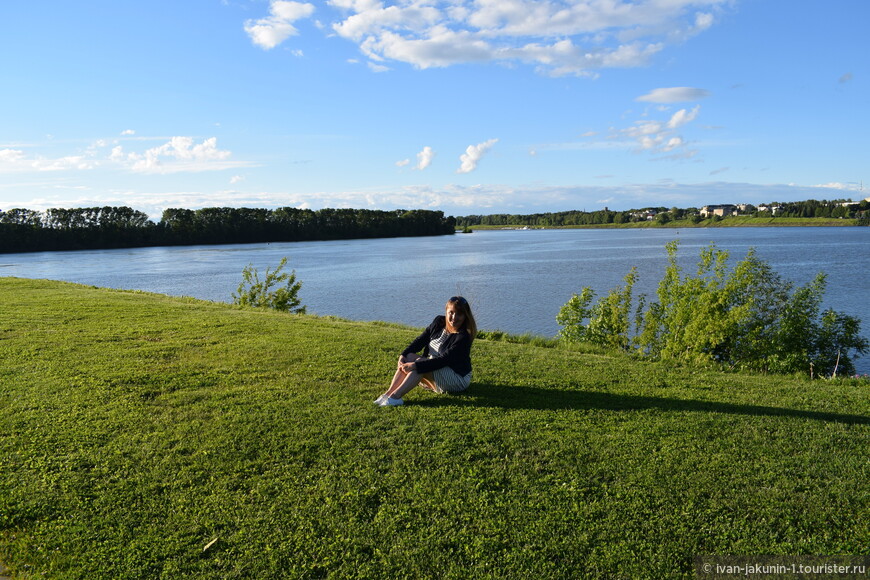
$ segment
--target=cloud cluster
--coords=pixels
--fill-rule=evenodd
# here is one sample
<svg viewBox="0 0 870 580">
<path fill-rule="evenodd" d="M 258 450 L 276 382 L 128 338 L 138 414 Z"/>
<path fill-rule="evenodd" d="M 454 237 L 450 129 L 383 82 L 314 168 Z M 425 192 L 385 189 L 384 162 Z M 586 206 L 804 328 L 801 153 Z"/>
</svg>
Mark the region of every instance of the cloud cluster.
<svg viewBox="0 0 870 580">
<path fill-rule="evenodd" d="M 245 24 L 244 29 L 254 43 L 264 49 L 269 50 L 279 45 L 292 36 L 297 35 L 298 31 L 293 24 L 298 20 L 310 17 L 316 9 L 313 4 L 281 0 L 273 0 L 270 5 L 270 16 L 257 20 L 248 20 Z"/>
<path fill-rule="evenodd" d="M 661 156 L 660 158 L 684 159 L 696 156 L 697 150 L 690 148 L 691 142 L 684 137 L 681 130 L 698 118 L 701 109 L 699 104 L 689 108 L 682 108 L 674 112 L 666 105 L 690 101 L 696 101 L 707 97 L 711 94 L 705 89 L 689 87 L 668 87 L 655 89 L 634 100 L 658 104 L 653 113 L 668 113 L 668 117 L 664 119 L 650 119 L 650 111 L 645 112 L 643 118 L 626 128 L 612 129 L 609 137 L 605 140 L 544 145 L 543 149 L 613 149 L 633 146 L 635 150 Z M 597 132 L 591 131 L 583 134 L 584 137 L 597 137 Z"/>
<path fill-rule="evenodd" d="M 435 156 L 434 150 L 429 146 L 425 146 L 417 155 L 417 163 L 414 168 L 422 171 L 430 166 Z M 404 167 L 410 165 L 411 161 L 410 159 L 405 159 L 395 163 L 397 167 Z"/>
<path fill-rule="evenodd" d="M 484 155 L 499 139 L 492 139 L 475 145 L 469 145 L 464 153 L 460 157 L 460 166 L 456 173 L 460 174 L 469 173 L 475 170 L 479 162 Z M 414 168 L 422 171 L 430 166 L 435 156 L 434 150 L 429 146 L 425 146 L 417 155 L 417 163 Z M 405 159 L 400 161 L 396 162 L 396 166 L 403 167 L 410 165 L 411 159 Z"/>
<path fill-rule="evenodd" d="M 680 157 L 690 157 L 696 154 L 695 150 L 690 150 L 686 147 L 687 143 L 681 135 L 677 134 L 677 130 L 696 119 L 700 110 L 699 105 L 690 110 L 682 108 L 676 112 L 666 121 L 645 120 L 636 122 L 633 126 L 622 130 L 622 134 L 636 141 L 640 150 L 656 153 L 665 153 L 674 154 L 675 151 L 680 150 Z"/>
<path fill-rule="evenodd" d="M 599 150 L 630 149 L 651 154 L 659 158 L 682 159 L 694 157 L 699 152 L 689 146 L 693 143 L 682 135 L 682 130 L 698 118 L 701 108 L 699 104 L 691 108 L 682 108 L 674 112 L 666 104 L 696 100 L 709 96 L 709 92 L 703 89 L 685 87 L 657 88 L 635 100 L 657 103 L 660 105 L 652 112 L 669 114 L 665 119 L 651 119 L 649 110 L 644 113 L 643 117 L 626 128 L 611 128 L 609 136 L 601 137 L 598 131 L 586 131 L 581 136 L 585 140 L 560 143 L 538 144 L 532 151 L 533 155 L 540 151 L 567 150 Z"/>
<path fill-rule="evenodd" d="M 28 155 L 24 150 L 20 149 L 5 148 L 0 150 L 0 174 L 5 173 L 36 171 L 40 172 L 49 171 L 82 170 L 92 169 L 99 164 L 88 154 L 71 155 L 54 158 L 49 158 L 41 156 Z"/>
<path fill-rule="evenodd" d="M 173 173 L 189 171 L 200 171 L 226 168 L 237 164 L 226 164 L 231 156 L 231 152 L 217 148 L 217 138 L 213 137 L 196 144 L 192 137 L 177 136 L 160 146 L 151 148 L 142 153 L 131 152 L 125 153 L 121 144 L 113 148 L 109 159 L 122 164 L 137 172 L 152 173 Z"/>
<path fill-rule="evenodd" d="M 388 62 L 403 62 L 419 68 L 442 67 L 473 62 L 528 63 L 551 75 L 595 75 L 596 69 L 643 66 L 667 45 L 682 41 L 710 27 L 724 0 L 402 0 L 388 3 L 375 0 L 327 0 L 325 9 L 335 12 L 330 28 L 339 36 L 355 43 L 376 70 L 384 70 Z M 273 48 L 297 32 L 291 23 L 313 15 L 314 7 L 310 4 L 272 0 L 269 17 L 246 23 L 245 28 L 254 43 L 266 49 Z"/>
<path fill-rule="evenodd" d="M 57 157 L 29 154 L 22 149 L 5 148 L 0 150 L 0 174 L 5 173 L 77 171 L 93 170 L 113 164 L 138 173 L 156 173 L 160 174 L 209 171 L 248 166 L 246 162 L 232 161 L 232 152 L 218 148 L 216 136 L 197 143 L 193 137 L 175 135 L 159 146 L 149 148 L 144 151 L 128 151 L 115 139 L 110 143 L 105 140 L 99 140 L 93 143 L 82 152 Z M 135 132 L 128 130 L 121 134 L 130 137 Z"/>
<path fill-rule="evenodd" d="M 814 185 L 813 187 L 827 189 L 849 191 L 857 192 L 860 194 L 864 195 L 865 191 L 863 188 L 863 182 L 859 183 L 851 182 L 853 183 L 832 182 L 828 182 L 830 183 Z M 859 196 L 859 198 L 864 199 L 863 197 Z"/>
</svg>

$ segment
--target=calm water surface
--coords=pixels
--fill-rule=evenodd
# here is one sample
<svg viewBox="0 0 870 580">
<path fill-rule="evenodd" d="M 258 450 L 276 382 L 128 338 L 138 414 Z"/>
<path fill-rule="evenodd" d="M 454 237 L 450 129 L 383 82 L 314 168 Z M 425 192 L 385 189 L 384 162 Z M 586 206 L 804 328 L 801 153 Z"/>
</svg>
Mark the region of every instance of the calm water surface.
<svg viewBox="0 0 870 580">
<path fill-rule="evenodd" d="M 114 288 L 133 289 L 219 301 L 231 302 L 245 266 L 251 263 L 262 272 L 286 255 L 303 286 L 299 296 L 310 312 L 359 320 L 386 320 L 420 327 L 428 324 L 450 295 L 461 294 L 469 298 L 481 328 L 553 336 L 560 330 L 554 319 L 560 307 L 584 286 L 591 286 L 600 297 L 619 284 L 632 266 L 637 266 L 640 277 L 636 290 L 653 296 L 667 261 L 664 244 L 679 238 L 681 263 L 693 270 L 701 248 L 713 243 L 731 252 L 733 264 L 752 247 L 782 275 L 804 285 L 821 270 L 829 274 L 825 305 L 861 318 L 865 337 L 870 335 L 870 311 L 867 300 L 870 283 L 870 228 L 822 228 L 812 227 L 661 230 L 567 230 L 479 231 L 469 235 L 389 239 L 87 251 L 0 255 L 0 275 L 61 280 Z M 870 356 L 857 360 L 860 372 L 870 372 Z"/>
</svg>

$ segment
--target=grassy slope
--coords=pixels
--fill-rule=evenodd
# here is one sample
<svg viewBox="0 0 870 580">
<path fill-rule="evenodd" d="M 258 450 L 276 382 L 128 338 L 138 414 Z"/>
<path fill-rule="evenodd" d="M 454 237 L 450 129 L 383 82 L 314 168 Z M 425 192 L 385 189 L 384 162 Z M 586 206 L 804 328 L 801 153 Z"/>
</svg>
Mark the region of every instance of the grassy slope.
<svg viewBox="0 0 870 580">
<path fill-rule="evenodd" d="M 501 578 L 690 577 L 694 554 L 860 554 L 870 545 L 870 392 L 862 386 L 664 368 L 623 357 L 481 340 L 474 343 L 475 381 L 467 396 L 439 396 L 415 391 L 402 408 L 375 408 L 371 402 L 388 380 L 398 352 L 416 333 L 415 329 L 239 309 L 223 304 L 51 282 L 0 278 L 0 559 L 17 577 L 78 578 L 497 577 Z"/>
</svg>

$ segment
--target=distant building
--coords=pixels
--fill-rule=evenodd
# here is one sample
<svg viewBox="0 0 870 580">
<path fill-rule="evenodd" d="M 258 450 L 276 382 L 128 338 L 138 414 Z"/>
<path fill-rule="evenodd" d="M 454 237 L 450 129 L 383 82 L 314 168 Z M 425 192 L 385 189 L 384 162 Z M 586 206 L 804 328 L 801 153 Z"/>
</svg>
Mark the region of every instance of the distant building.
<svg viewBox="0 0 870 580">
<path fill-rule="evenodd" d="M 841 202 L 838 204 L 841 206 L 846 206 L 857 205 L 861 203 L 861 200 L 857 201 L 853 201 Z M 863 201 L 865 201 L 870 202 L 870 197 L 863 199 Z"/>
<path fill-rule="evenodd" d="M 657 214 L 656 210 L 652 209 L 642 210 L 637 212 L 633 212 L 630 214 L 632 218 L 637 219 L 644 219 L 649 221 L 655 219 Z"/>
<path fill-rule="evenodd" d="M 702 207 L 699 213 L 703 217 L 707 218 L 713 216 L 719 216 L 721 217 L 737 215 L 738 211 L 737 206 L 729 204 L 724 204 L 722 205 L 710 205 Z"/>
</svg>

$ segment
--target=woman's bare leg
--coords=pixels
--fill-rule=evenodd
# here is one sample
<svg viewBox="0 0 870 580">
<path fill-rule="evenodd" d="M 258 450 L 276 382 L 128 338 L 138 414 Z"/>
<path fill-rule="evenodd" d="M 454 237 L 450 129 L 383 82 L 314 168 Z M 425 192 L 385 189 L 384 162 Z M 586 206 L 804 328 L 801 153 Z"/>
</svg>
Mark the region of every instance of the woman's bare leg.
<svg viewBox="0 0 870 580">
<path fill-rule="evenodd" d="M 400 355 L 398 360 L 397 369 L 392 380 L 390 385 L 385 394 L 391 392 L 397 388 L 408 374 L 400 366 L 405 362 L 413 362 L 422 357 L 414 353 L 411 353 L 405 357 L 404 361 Z"/>
<path fill-rule="evenodd" d="M 400 356 L 397 369 L 391 382 L 390 386 L 384 394 L 388 396 L 392 396 L 391 394 L 397 390 L 398 388 L 404 381 L 409 374 L 402 370 L 401 365 L 404 362 L 414 362 L 422 357 L 414 353 L 411 353 L 406 356 L 404 361 L 402 361 Z"/>
<path fill-rule="evenodd" d="M 395 390 L 404 380 L 407 375 L 401 368 L 398 368 L 392 380 L 390 385 L 385 394 L 388 394 Z"/>
<path fill-rule="evenodd" d="M 388 397 L 400 399 L 422 381 L 425 380 L 431 383 L 433 377 L 431 373 L 424 374 L 420 374 L 415 371 L 411 371 L 405 378 L 397 388 L 388 393 Z"/>
<path fill-rule="evenodd" d="M 437 393 L 438 391 L 433 380 L 425 376 L 421 379 L 420 386 L 425 389 Z"/>
</svg>

